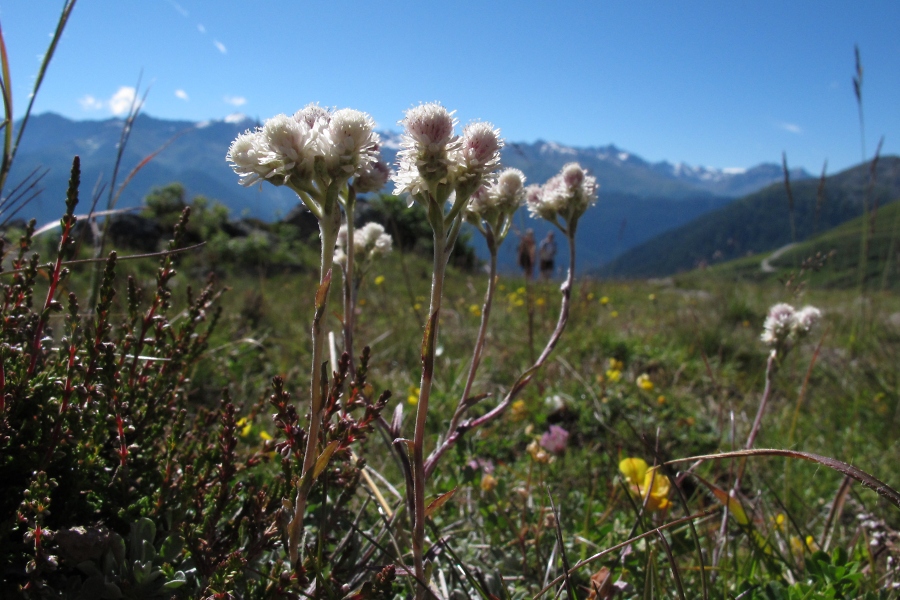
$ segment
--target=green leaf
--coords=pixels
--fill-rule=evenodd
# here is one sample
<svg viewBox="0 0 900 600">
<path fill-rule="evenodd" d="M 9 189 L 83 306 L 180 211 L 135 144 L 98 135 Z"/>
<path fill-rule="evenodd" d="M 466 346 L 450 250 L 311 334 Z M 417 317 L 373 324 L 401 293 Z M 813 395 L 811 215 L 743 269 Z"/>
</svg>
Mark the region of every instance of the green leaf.
<svg viewBox="0 0 900 600">
<path fill-rule="evenodd" d="M 161 547 L 159 554 L 163 561 L 171 563 L 180 556 L 184 543 L 183 538 L 177 533 L 172 533 L 166 538 Z"/>
<path fill-rule="evenodd" d="M 163 584 L 163 589 L 175 589 L 179 588 L 187 583 L 187 581 L 185 573 L 181 571 L 177 571 L 174 575 L 174 579 L 170 580 Z"/>
</svg>

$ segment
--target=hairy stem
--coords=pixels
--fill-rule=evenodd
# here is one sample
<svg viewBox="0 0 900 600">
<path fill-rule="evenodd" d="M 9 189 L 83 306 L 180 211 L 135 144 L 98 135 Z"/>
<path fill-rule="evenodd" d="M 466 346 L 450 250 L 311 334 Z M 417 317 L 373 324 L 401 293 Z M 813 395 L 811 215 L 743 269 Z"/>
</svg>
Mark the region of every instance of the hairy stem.
<svg viewBox="0 0 900 600">
<path fill-rule="evenodd" d="M 417 600 L 424 598 L 426 593 L 426 580 L 424 566 L 425 512 L 425 484 L 426 476 L 424 460 L 424 441 L 428 406 L 434 371 L 435 350 L 447 258 L 446 248 L 447 241 L 442 218 L 431 219 L 434 230 L 434 251 L 432 285 L 428 320 L 426 326 L 422 349 L 422 373 L 416 417 L 413 447 L 413 463 L 412 467 L 414 483 L 413 530 L 413 546 L 415 575 L 420 582 L 417 592 Z"/>
<path fill-rule="evenodd" d="M 497 282 L 497 248 L 492 234 L 489 233 L 488 246 L 490 253 L 490 260 L 489 279 L 482 312 L 480 326 L 465 386 L 460 400 L 448 427 L 447 439 L 455 432 L 471 403 L 469 401 L 471 391 L 483 353 L 487 329 Z M 430 477 L 436 463 L 433 458 L 440 448 L 436 448 L 429 457 L 426 466 L 425 476 Z"/>
<path fill-rule="evenodd" d="M 349 369 L 350 378 L 354 379 L 356 374 L 355 367 L 355 356 L 353 348 L 353 338 L 356 298 L 356 287 L 354 283 L 355 273 L 355 254 L 354 233 L 355 225 L 354 221 L 355 193 L 352 185 L 349 190 L 346 206 L 347 241 L 346 246 L 346 267 L 344 271 L 343 292 L 343 328 L 344 350 L 350 356 Z"/>
<path fill-rule="evenodd" d="M 340 212 L 334 203 L 330 211 L 326 211 L 319 222 L 322 247 L 320 271 L 320 288 L 317 294 L 316 311 L 312 329 L 313 347 L 313 356 L 311 368 L 311 396 L 310 420 L 302 471 L 302 475 L 306 476 L 313 467 L 317 456 L 317 449 L 323 400 L 322 391 L 322 367 L 325 350 L 326 335 L 324 320 L 327 313 L 328 294 L 333 263 L 335 243 L 340 225 Z M 289 553 L 292 566 L 296 566 L 299 556 L 299 546 L 308 491 L 298 486 L 294 507 L 294 514 L 289 526 Z"/>
</svg>

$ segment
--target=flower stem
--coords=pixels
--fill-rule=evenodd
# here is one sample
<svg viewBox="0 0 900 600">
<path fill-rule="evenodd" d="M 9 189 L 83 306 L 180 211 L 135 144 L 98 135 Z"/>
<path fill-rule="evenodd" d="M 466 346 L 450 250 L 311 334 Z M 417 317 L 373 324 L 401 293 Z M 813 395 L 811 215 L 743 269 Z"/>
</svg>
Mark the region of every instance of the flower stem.
<svg viewBox="0 0 900 600">
<path fill-rule="evenodd" d="M 488 244 L 490 255 L 489 279 L 482 312 L 479 331 L 463 393 L 449 425 L 446 438 L 448 438 L 456 431 L 463 416 L 471 404 L 469 398 L 483 353 L 487 328 L 489 321 L 497 280 L 497 248 L 492 233 L 489 231 Z M 436 448 L 429 457 L 426 466 L 425 476 L 429 478 L 436 465 L 435 455 L 440 449 Z"/>
<path fill-rule="evenodd" d="M 316 458 L 323 400 L 322 393 L 322 366 L 325 349 L 326 332 L 323 321 L 326 315 L 335 244 L 340 224 L 340 211 L 335 203 L 331 203 L 331 210 L 326 210 L 319 222 L 322 247 L 320 271 L 320 284 L 316 300 L 316 311 L 312 327 L 313 353 L 310 378 L 311 382 L 310 397 L 311 397 L 310 420 L 302 471 L 303 477 L 313 468 Z M 294 504 L 294 514 L 289 526 L 289 553 L 292 566 L 297 566 L 299 555 L 299 547 L 308 492 L 299 486 Z"/>
<path fill-rule="evenodd" d="M 413 547 L 415 575 L 420 583 L 417 589 L 417 600 L 425 598 L 427 584 L 424 566 L 425 510 L 425 488 L 424 442 L 428 404 L 433 379 L 435 351 L 446 266 L 448 257 L 446 251 L 447 242 L 443 219 L 431 219 L 434 230 L 434 253 L 431 296 L 428 321 L 426 325 L 422 349 L 422 373 L 416 418 L 413 447 L 413 463 L 412 467 L 414 484 L 413 529 Z"/>
<path fill-rule="evenodd" d="M 456 428 L 451 431 L 441 445 L 432 452 L 426 465 L 426 476 L 433 472 L 439 460 L 444 453 L 457 443 L 465 432 L 478 428 L 494 420 L 504 413 L 509 406 L 530 382 L 549 357 L 564 332 L 569 314 L 571 299 L 571 292 L 574 284 L 575 264 L 575 256 L 574 232 L 570 227 L 568 231 L 564 230 L 569 244 L 570 265 L 566 280 L 561 287 L 562 296 L 558 321 L 555 329 L 540 355 L 533 365 L 520 375 L 501 402 L 495 407 L 480 417 L 463 421 Z"/>
<path fill-rule="evenodd" d="M 348 353 L 350 359 L 349 366 L 350 379 L 355 379 L 355 356 L 353 348 L 353 337 L 355 314 L 356 287 L 354 283 L 355 273 L 354 213 L 355 205 L 355 191 L 350 185 L 345 208 L 347 232 L 346 257 L 346 267 L 344 271 L 343 292 L 343 327 L 344 351 Z"/>
</svg>

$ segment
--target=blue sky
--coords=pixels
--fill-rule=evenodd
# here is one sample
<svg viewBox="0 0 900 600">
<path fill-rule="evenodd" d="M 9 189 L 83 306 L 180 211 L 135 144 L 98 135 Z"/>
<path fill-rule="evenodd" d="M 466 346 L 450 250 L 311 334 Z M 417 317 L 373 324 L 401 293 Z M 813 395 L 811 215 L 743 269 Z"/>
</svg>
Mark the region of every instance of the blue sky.
<svg viewBox="0 0 900 600">
<path fill-rule="evenodd" d="M 142 89 L 149 89 L 144 112 L 162 118 L 205 120 L 240 112 L 264 119 L 280 112 L 291 113 L 311 101 L 368 111 L 383 128 L 395 128 L 405 109 L 420 102 L 437 100 L 454 110 L 462 123 L 475 119 L 493 121 L 510 141 L 548 140 L 578 146 L 614 144 L 649 159 L 719 167 L 748 167 L 763 162 L 779 162 L 784 150 L 790 164 L 818 173 L 827 159 L 830 173 L 859 162 L 862 156 L 858 115 L 852 87 L 854 44 L 859 44 L 863 59 L 866 151 L 871 156 L 880 136 L 885 136 L 884 153 L 900 154 L 900 3 L 893 0 L 857 2 L 801 1 L 517 1 L 460 0 L 453 2 L 209 0 L 79 0 L 37 100 L 36 112 L 53 111 L 76 119 L 102 119 L 122 110 L 141 74 Z M 23 112 L 31 84 L 63 0 L 0 0 L 0 23 L 10 56 L 16 112 Z"/>
</svg>

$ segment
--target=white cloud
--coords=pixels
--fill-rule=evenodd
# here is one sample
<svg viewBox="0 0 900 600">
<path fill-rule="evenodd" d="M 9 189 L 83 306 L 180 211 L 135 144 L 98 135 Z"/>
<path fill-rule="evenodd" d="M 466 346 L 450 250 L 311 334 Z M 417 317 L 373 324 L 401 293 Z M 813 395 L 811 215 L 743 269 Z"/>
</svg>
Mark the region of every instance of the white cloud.
<svg viewBox="0 0 900 600">
<path fill-rule="evenodd" d="M 188 11 L 185 9 L 179 4 L 174 0 L 169 0 L 169 2 L 175 9 L 178 12 L 184 17 L 188 17 L 189 15 Z"/>
<path fill-rule="evenodd" d="M 223 54 L 227 54 L 227 49 L 224 44 L 218 41 L 219 40 L 214 40 L 214 44 L 217 49 Z"/>
<path fill-rule="evenodd" d="M 198 24 L 197 27 L 198 31 L 202 34 L 204 34 L 206 33 L 206 29 L 204 25 L 202 24 Z"/>
<path fill-rule="evenodd" d="M 779 123 L 779 127 L 788 132 L 795 134 L 802 134 L 802 130 L 800 126 L 792 123 L 782 122 L 784 123 Z"/>
<path fill-rule="evenodd" d="M 108 105 L 110 110 L 114 115 L 119 116 L 127 113 L 131 108 L 135 100 L 136 94 L 136 88 L 128 86 L 123 86 L 110 98 Z"/>
<path fill-rule="evenodd" d="M 247 101 L 245 97 L 239 96 L 226 96 L 222 99 L 227 103 L 236 107 L 243 106 Z"/>
<path fill-rule="evenodd" d="M 83 110 L 98 110 L 104 108 L 104 103 L 93 96 L 89 94 L 78 100 Z"/>
<path fill-rule="evenodd" d="M 182 100 L 186 101 L 190 100 L 188 95 L 185 91 L 181 89 L 177 89 L 176 91 L 175 89 L 174 95 L 178 98 Z"/>
</svg>

